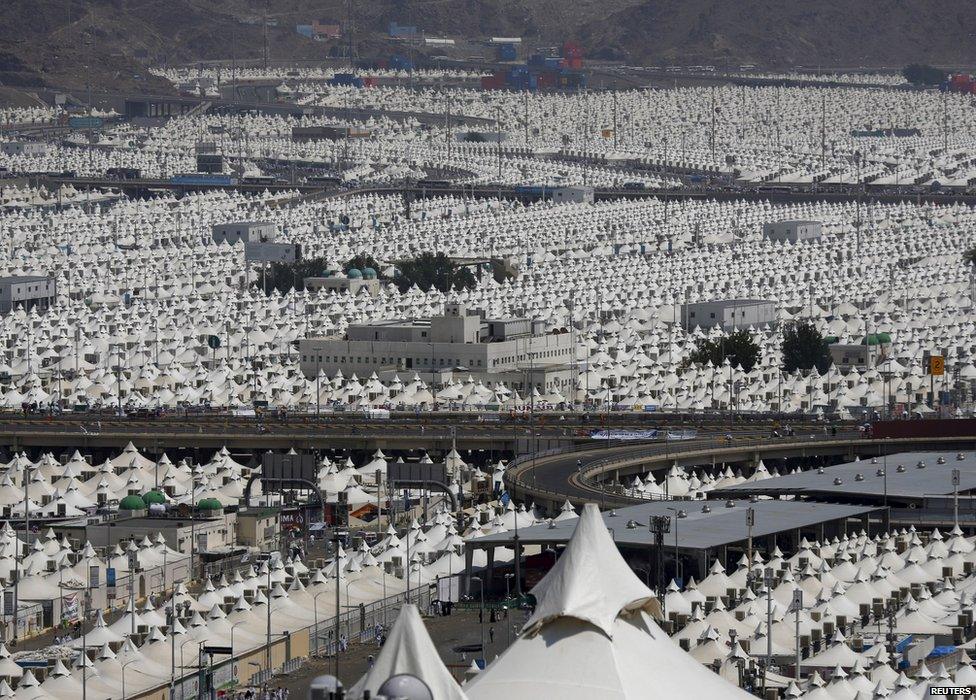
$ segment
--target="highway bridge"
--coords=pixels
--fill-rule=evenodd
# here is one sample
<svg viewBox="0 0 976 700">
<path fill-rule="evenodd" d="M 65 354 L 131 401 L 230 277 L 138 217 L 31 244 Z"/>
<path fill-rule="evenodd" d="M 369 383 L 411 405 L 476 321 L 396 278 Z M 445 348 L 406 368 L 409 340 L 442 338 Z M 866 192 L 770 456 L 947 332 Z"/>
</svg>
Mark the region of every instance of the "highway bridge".
<svg viewBox="0 0 976 700">
<path fill-rule="evenodd" d="M 107 412 L 52 415 L 0 413 L 0 449 L 11 451 L 25 449 L 62 451 L 69 449 L 114 452 L 130 442 L 152 454 L 164 451 L 205 451 L 225 447 L 235 451 L 348 449 L 353 450 L 417 450 L 446 451 L 452 449 L 486 451 L 490 459 L 598 444 L 605 447 L 606 441 L 593 439 L 590 432 L 604 428 L 608 419 L 605 413 L 538 412 L 517 415 L 446 412 L 430 413 L 395 412 L 389 420 L 368 419 L 359 413 L 299 414 L 252 416 L 237 416 L 225 413 L 169 414 L 157 417 L 136 416 L 122 417 Z M 774 417 L 762 416 L 735 421 L 731 428 L 727 415 L 704 416 L 628 413 L 610 415 L 611 430 L 668 428 L 712 434 L 754 434 L 758 431 L 768 434 Z M 803 426 L 803 420 L 789 419 L 793 424 Z"/>
<path fill-rule="evenodd" d="M 673 465 L 684 466 L 723 463 L 757 464 L 760 459 L 830 455 L 840 455 L 851 461 L 855 456 L 874 457 L 886 453 L 923 450 L 976 450 L 976 436 L 873 439 L 854 432 L 840 432 L 835 435 L 809 432 L 792 437 L 774 438 L 756 431 L 744 430 L 733 434 L 730 441 L 723 435 L 704 435 L 697 439 L 678 442 L 660 442 L 623 445 L 587 444 L 568 449 L 557 449 L 519 458 L 505 473 L 505 483 L 510 493 L 519 499 L 535 503 L 554 512 L 567 500 L 578 507 L 587 502 L 599 502 L 605 507 L 631 505 L 644 501 L 626 495 L 619 484 L 629 483 L 635 474 L 650 472 L 661 474 Z"/>
<path fill-rule="evenodd" d="M 191 192 L 211 190 L 234 190 L 248 192 L 296 192 L 318 198 L 351 196 L 367 194 L 392 195 L 416 198 L 450 195 L 460 198 L 503 198 L 528 202 L 541 200 L 541 194 L 514 187 L 458 184 L 435 186 L 411 183 L 389 186 L 340 188 L 317 184 L 291 183 L 180 184 L 164 179 L 141 179 L 85 178 L 54 175 L 27 175 L 34 185 L 43 185 L 51 189 L 66 183 L 79 190 L 112 188 L 137 196 L 147 195 L 156 190 L 171 190 L 179 192 Z M 654 198 L 673 201 L 686 200 L 745 201 L 784 203 L 851 202 L 894 204 L 906 202 L 918 204 L 976 204 L 976 196 L 962 193 L 859 191 L 855 188 L 827 191 L 771 191 L 727 188 L 635 189 L 595 189 L 595 201 L 632 200 Z"/>
</svg>

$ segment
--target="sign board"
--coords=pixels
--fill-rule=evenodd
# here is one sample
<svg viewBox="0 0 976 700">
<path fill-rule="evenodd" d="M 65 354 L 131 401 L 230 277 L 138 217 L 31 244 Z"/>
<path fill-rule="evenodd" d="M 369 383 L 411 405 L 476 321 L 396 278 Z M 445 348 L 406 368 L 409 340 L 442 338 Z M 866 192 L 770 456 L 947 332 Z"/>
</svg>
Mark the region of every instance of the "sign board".
<svg viewBox="0 0 976 700">
<path fill-rule="evenodd" d="M 287 480 L 294 479 L 302 479 L 316 483 L 318 470 L 315 456 L 311 454 L 284 454 L 264 453 L 262 457 L 262 476 L 271 481 L 267 486 L 263 485 L 263 489 L 278 488 L 272 480 L 281 479 Z"/>
<path fill-rule="evenodd" d="M 788 609 L 788 612 L 795 612 L 803 609 L 803 589 L 798 588 L 793 591 L 792 600 Z"/>
<path fill-rule="evenodd" d="M 959 486 L 961 482 L 961 473 L 959 469 L 952 469 L 952 478 L 951 482 L 953 486 Z"/>
<path fill-rule="evenodd" d="M 100 567 L 96 566 L 89 566 L 89 587 L 96 588 L 100 587 Z"/>
<path fill-rule="evenodd" d="M 755 526 L 755 510 L 752 508 L 747 508 L 747 526 Z"/>
<path fill-rule="evenodd" d="M 19 660 L 15 660 L 15 663 L 22 668 L 47 668 L 48 663 L 46 659 L 36 660 L 21 659 Z"/>
<path fill-rule="evenodd" d="M 233 652 L 232 647 L 228 646 L 220 646 L 204 645 L 202 649 L 204 654 L 210 654 L 231 655 Z"/>
<path fill-rule="evenodd" d="M 245 246 L 245 261 L 252 262 L 293 263 L 301 260 L 301 244 L 262 242 L 247 242 Z"/>
<path fill-rule="evenodd" d="M 219 335 L 209 335 L 207 341 L 208 347 L 214 350 L 221 348 L 221 341 Z"/>
<path fill-rule="evenodd" d="M 932 355 L 929 359 L 929 374 L 936 376 L 942 376 L 945 371 L 945 357 L 937 355 Z"/>
<path fill-rule="evenodd" d="M 435 482 L 448 483 L 446 464 L 442 463 L 397 463 L 393 462 L 387 464 L 387 479 L 391 482 L 411 481 L 416 482 Z"/>
<path fill-rule="evenodd" d="M 106 585 L 112 587 L 116 586 L 116 569 L 113 567 L 108 567 L 106 570 Z"/>
</svg>

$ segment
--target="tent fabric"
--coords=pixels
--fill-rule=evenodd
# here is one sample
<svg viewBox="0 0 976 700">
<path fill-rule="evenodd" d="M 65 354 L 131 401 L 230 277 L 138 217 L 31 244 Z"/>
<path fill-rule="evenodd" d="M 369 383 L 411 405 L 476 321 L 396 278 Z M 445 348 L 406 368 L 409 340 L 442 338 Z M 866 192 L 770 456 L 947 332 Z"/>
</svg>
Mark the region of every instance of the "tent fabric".
<svg viewBox="0 0 976 700">
<path fill-rule="evenodd" d="M 536 609 L 523 628 L 523 632 L 534 633 L 548 622 L 563 617 L 572 617 L 593 624 L 611 638 L 615 619 L 623 611 L 646 610 L 657 617 L 661 615 L 660 605 L 653 592 L 637 578 L 619 554 L 601 516 L 597 504 L 587 504 L 568 545 L 553 567 L 532 591 L 537 601 Z"/>
<path fill-rule="evenodd" d="M 411 674 L 423 680 L 431 690 L 434 698 L 438 700 L 466 700 L 466 695 L 458 685 L 440 659 L 439 655 L 424 626 L 417 607 L 411 603 L 403 607 L 371 669 L 346 694 L 354 700 L 363 697 L 365 690 L 375 696 L 384 682 L 392 676 L 398 674 Z"/>
</svg>

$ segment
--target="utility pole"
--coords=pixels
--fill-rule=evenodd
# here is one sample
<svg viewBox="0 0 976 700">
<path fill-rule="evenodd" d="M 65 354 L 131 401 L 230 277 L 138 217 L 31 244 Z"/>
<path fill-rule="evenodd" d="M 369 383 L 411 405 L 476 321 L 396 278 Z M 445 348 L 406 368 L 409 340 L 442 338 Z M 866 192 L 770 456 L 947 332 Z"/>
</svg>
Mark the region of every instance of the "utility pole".
<svg viewBox="0 0 976 700">
<path fill-rule="evenodd" d="M 747 555 L 748 561 L 747 565 L 748 569 L 747 574 L 747 578 L 751 583 L 752 577 L 752 567 L 753 537 L 752 533 L 755 523 L 755 510 L 753 507 L 749 507 L 746 512 L 748 536 L 747 543 Z"/>
<path fill-rule="evenodd" d="M 826 117 L 826 92 L 825 89 L 822 93 L 822 102 L 821 147 L 821 167 L 825 169 L 826 161 L 826 127 L 825 123 Z"/>
<path fill-rule="evenodd" d="M 711 86 L 711 125 L 710 142 L 711 158 L 713 162 L 715 158 L 715 138 L 716 118 L 715 95 L 715 87 Z"/>
<path fill-rule="evenodd" d="M 263 63 L 265 74 L 268 70 L 269 55 L 268 38 L 268 0 L 265 1 L 263 20 Z"/>
<path fill-rule="evenodd" d="M 617 128 L 618 130 L 618 113 L 617 92 L 615 89 L 612 93 L 613 103 L 613 141 L 614 149 L 616 150 L 618 143 Z"/>
<path fill-rule="evenodd" d="M 944 154 L 948 149 L 948 116 L 947 93 L 943 93 L 943 148 Z"/>
</svg>

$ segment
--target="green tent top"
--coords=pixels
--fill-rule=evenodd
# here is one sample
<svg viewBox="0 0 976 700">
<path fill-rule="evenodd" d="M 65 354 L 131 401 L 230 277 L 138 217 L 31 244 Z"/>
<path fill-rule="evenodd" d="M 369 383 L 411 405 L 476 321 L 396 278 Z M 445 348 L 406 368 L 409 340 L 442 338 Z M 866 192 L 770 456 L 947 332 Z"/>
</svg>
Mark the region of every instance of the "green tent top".
<svg viewBox="0 0 976 700">
<path fill-rule="evenodd" d="M 866 335 L 861 344 L 870 345 L 891 344 L 890 334 L 881 332 L 883 333 L 871 334 Z"/>
<path fill-rule="evenodd" d="M 132 511 L 137 510 L 146 510 L 146 502 L 140 497 L 136 495 L 127 495 L 119 502 L 119 510 L 128 510 Z"/>
<path fill-rule="evenodd" d="M 147 506 L 153 504 L 163 504 L 166 502 L 166 498 L 164 494 L 158 491 L 153 490 L 146 493 L 141 497 Z"/>
<path fill-rule="evenodd" d="M 824 338 L 824 343 L 829 344 L 827 345 L 834 344 L 835 344 L 839 342 L 839 338 L 836 336 L 828 336 Z"/>
<path fill-rule="evenodd" d="M 205 498 L 198 502 L 197 508 L 201 510 L 222 510 L 223 507 L 219 500 L 212 498 Z"/>
</svg>

